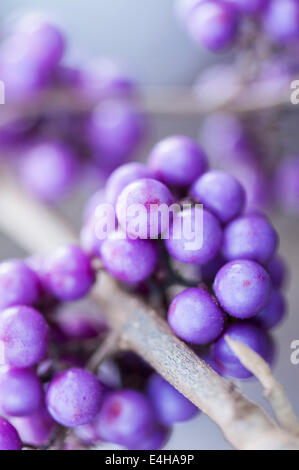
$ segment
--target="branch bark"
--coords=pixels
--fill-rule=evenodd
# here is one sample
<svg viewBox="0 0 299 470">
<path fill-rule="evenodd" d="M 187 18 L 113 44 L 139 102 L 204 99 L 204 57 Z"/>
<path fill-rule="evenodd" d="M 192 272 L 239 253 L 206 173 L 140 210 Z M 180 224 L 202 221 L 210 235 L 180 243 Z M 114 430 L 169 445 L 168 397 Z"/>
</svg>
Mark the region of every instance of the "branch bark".
<svg viewBox="0 0 299 470">
<path fill-rule="evenodd" d="M 174 336 L 167 324 L 161 317 L 138 298 L 124 291 L 112 278 L 102 272 L 91 294 L 104 308 L 111 326 L 120 332 L 122 348 L 133 350 L 154 367 L 158 372 L 213 420 L 218 425 L 229 442 L 237 449 L 299 449 L 299 437 L 283 429 L 270 419 L 262 409 L 245 398 L 232 384 L 218 375 L 185 344 Z M 76 241 L 76 237 L 72 230 L 56 215 L 37 202 L 29 199 L 8 179 L 0 181 L 0 228 L 10 237 L 14 239 L 31 253 L 46 253 L 54 249 L 61 243 L 72 243 Z"/>
<path fill-rule="evenodd" d="M 275 379 L 269 366 L 259 355 L 245 344 L 238 342 L 227 336 L 226 340 L 233 351 L 238 357 L 243 365 L 255 375 L 264 388 L 264 394 L 271 404 L 272 407 L 281 426 L 288 431 L 299 435 L 299 425 L 298 420 L 294 412 L 282 385 Z"/>
<path fill-rule="evenodd" d="M 197 93 L 190 87 L 183 86 L 171 87 L 147 87 L 136 98 L 140 110 L 147 114 L 159 116 L 171 116 L 175 117 L 190 116 L 197 116 L 224 110 L 237 113 L 248 113 L 265 110 L 272 108 L 286 106 L 292 106 L 291 99 L 291 90 L 292 76 L 280 85 L 271 80 L 265 80 L 248 83 L 239 82 L 228 94 L 226 89 L 224 94 L 221 90 L 222 83 L 218 82 L 197 86 Z M 48 89 L 36 96 L 34 100 L 8 104 L 0 108 L 0 126 L 9 124 L 19 118 L 32 118 L 42 115 L 45 109 L 49 112 L 69 111 L 75 114 L 81 114 L 92 110 L 97 103 L 96 99 L 82 95 L 75 90 L 69 89 Z"/>
</svg>

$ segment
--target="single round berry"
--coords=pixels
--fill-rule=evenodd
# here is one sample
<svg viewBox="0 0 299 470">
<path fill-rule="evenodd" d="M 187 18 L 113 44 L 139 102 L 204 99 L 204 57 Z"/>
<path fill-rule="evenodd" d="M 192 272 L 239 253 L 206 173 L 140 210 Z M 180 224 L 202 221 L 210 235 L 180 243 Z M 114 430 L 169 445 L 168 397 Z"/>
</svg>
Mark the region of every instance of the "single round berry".
<svg viewBox="0 0 299 470">
<path fill-rule="evenodd" d="M 4 310 L 0 313 L 0 341 L 3 345 L 4 363 L 12 367 L 21 368 L 30 367 L 38 363 L 45 356 L 48 345 L 49 329 L 45 320 L 39 312 L 29 307 L 21 306 L 14 307 Z"/>
<path fill-rule="evenodd" d="M 25 187 L 36 197 L 47 203 L 54 203 L 69 193 L 75 182 L 78 172 L 76 157 L 66 145 L 61 143 L 49 141 L 45 141 L 35 145 L 25 152 L 20 161 L 20 178 Z"/>
<path fill-rule="evenodd" d="M 169 208 L 174 202 L 174 198 L 166 185 L 154 179 L 144 178 L 129 184 L 119 195 L 116 206 L 116 212 L 118 220 L 122 228 L 126 231 L 129 236 L 136 238 L 149 238 L 156 239 L 162 232 L 162 234 L 168 229 L 170 217 Z M 161 212 L 165 212 L 165 216 L 160 217 Z"/>
<path fill-rule="evenodd" d="M 148 434 L 141 439 L 138 436 L 135 442 L 130 444 L 129 450 L 161 450 L 166 444 L 169 438 L 170 432 L 167 428 L 160 426 L 156 425 Z"/>
<path fill-rule="evenodd" d="M 231 45 L 236 38 L 238 32 L 239 20 L 239 16 L 237 11 L 231 4 L 212 0 L 207 0 L 197 4 L 192 10 L 187 19 L 187 25 L 193 39 L 199 44 L 213 51 L 217 51 L 225 48 Z"/>
<path fill-rule="evenodd" d="M 155 411 L 157 420 L 162 424 L 167 426 L 172 425 L 177 422 L 187 421 L 197 415 L 199 411 L 197 407 L 194 405 L 171 385 L 158 374 L 154 373 L 150 378 L 147 387 L 147 392 Z"/>
<path fill-rule="evenodd" d="M 54 326 L 60 334 L 64 341 L 71 341 L 89 339 L 95 338 L 104 333 L 107 329 L 107 325 L 101 311 L 99 306 L 93 303 L 92 300 L 87 298 L 82 300 L 58 305 L 51 313 L 52 326 Z"/>
<path fill-rule="evenodd" d="M 286 303 L 284 298 L 282 294 L 277 290 L 273 290 L 268 303 L 264 309 L 256 315 L 256 321 L 265 329 L 269 329 L 273 328 L 279 324 L 283 319 L 286 313 Z"/>
<path fill-rule="evenodd" d="M 269 36 L 280 44 L 284 44 L 295 41 L 299 38 L 299 5 L 297 0 L 272 0 L 265 12 L 263 22 L 263 29 Z"/>
<path fill-rule="evenodd" d="M 240 119 L 233 114 L 223 111 L 221 112 L 213 113 L 204 119 L 200 129 L 199 139 L 209 156 L 217 167 L 223 168 L 223 166 L 230 162 L 234 163 L 239 162 L 244 163 L 247 159 L 251 157 L 255 149 L 252 141 Z M 221 81 L 224 72 L 229 73 L 231 78 L 231 66 L 228 72 L 222 69 L 212 71 L 215 78 L 216 71 L 219 75 L 221 71 Z M 200 81 L 198 87 L 202 86 Z M 208 76 L 209 80 L 212 77 Z"/>
<path fill-rule="evenodd" d="M 83 250 L 79 246 L 73 245 L 67 245 L 59 248 L 55 251 L 46 259 L 44 269 L 44 281 L 50 293 L 58 299 L 64 301 L 76 300 L 86 295 L 94 283 L 95 277 L 90 260 Z"/>
<path fill-rule="evenodd" d="M 83 369 L 75 368 L 64 371 L 52 380 L 47 391 L 46 398 L 47 407 L 54 420 L 66 427 L 73 427 L 89 423 L 94 419 L 99 412 L 102 403 L 103 395 L 103 387 L 99 380 L 91 373 Z"/>
<path fill-rule="evenodd" d="M 244 258 L 253 260 L 263 264 L 267 262 L 273 255 L 278 245 L 278 237 L 273 227 L 266 217 L 256 214 L 246 215 L 233 220 L 225 229 L 224 233 L 222 253 L 227 260 L 231 260 Z"/>
<path fill-rule="evenodd" d="M 127 389 L 118 391 L 108 394 L 105 399 L 99 415 L 97 419 L 97 427 L 99 434 L 103 439 L 116 444 L 123 445 L 130 448 L 132 443 L 136 443 L 137 438 L 141 440 L 147 436 L 149 432 L 153 429 L 154 425 L 153 409 L 147 397 L 140 392 L 134 390 Z"/>
<path fill-rule="evenodd" d="M 225 311 L 230 315 L 234 317 L 243 319 L 253 317 L 267 305 L 271 292 L 271 281 L 269 276 L 265 269 L 256 262 L 248 260 L 235 260 L 224 265 L 219 271 L 216 276 L 214 284 L 214 291 L 218 301 Z"/>
<path fill-rule="evenodd" d="M 220 249 L 222 241 L 222 230 L 219 222 L 217 218 L 207 210 L 196 207 L 194 208 L 188 208 L 178 213 L 174 216 L 172 225 L 170 226 L 169 237 L 165 241 L 166 248 L 171 256 L 181 262 L 193 264 L 204 264 L 210 261 L 216 256 Z"/>
<path fill-rule="evenodd" d="M 41 382 L 34 371 L 30 369 L 23 369 L 5 368 L 5 370 L 0 370 L 0 407 L 7 416 L 27 416 L 37 411 L 41 407 L 43 400 L 43 391 Z"/>
<path fill-rule="evenodd" d="M 229 326 L 223 334 L 217 341 L 213 347 L 212 354 L 213 359 L 222 369 L 224 374 L 233 377 L 243 379 L 248 378 L 252 376 L 251 372 L 243 366 L 226 341 L 225 337 L 228 336 L 233 340 L 243 343 L 249 347 L 267 361 L 271 359 L 272 349 L 271 342 L 267 334 L 264 330 L 253 322 L 239 322 Z"/>
<path fill-rule="evenodd" d="M 262 167 L 258 162 L 256 156 L 255 159 L 249 158 L 241 162 L 231 162 L 226 169 L 238 179 L 245 190 L 246 194 L 246 211 L 264 208 L 269 202 L 269 194 L 271 189 L 268 178 Z"/>
<path fill-rule="evenodd" d="M 193 183 L 190 194 L 196 202 L 202 203 L 204 207 L 217 216 L 221 222 L 226 223 L 240 214 L 244 207 L 246 198 L 245 191 L 236 178 L 225 172 L 217 170 L 213 170 L 206 173 Z"/>
<path fill-rule="evenodd" d="M 17 305 L 34 305 L 38 300 L 41 293 L 39 281 L 34 271 L 23 262 L 19 260 L 13 260 L 0 263 L 0 310 Z"/>
<path fill-rule="evenodd" d="M 273 287 L 273 288 L 278 289 L 282 288 L 284 287 L 287 280 L 288 273 L 287 271 L 287 267 L 283 259 L 278 255 L 274 255 L 272 259 L 267 263 L 266 268 L 266 269 L 269 274 L 272 281 Z"/>
<path fill-rule="evenodd" d="M 124 233 L 117 231 L 110 234 L 110 236 L 102 243 L 101 250 L 101 258 L 104 266 L 111 275 L 117 279 L 126 283 L 137 283 L 145 280 L 153 273 L 156 267 L 158 259 L 158 254 L 156 245 L 151 240 L 132 239 L 128 239 Z"/>
<path fill-rule="evenodd" d="M 18 34 L 23 35 L 23 39 L 29 41 L 32 47 L 31 53 L 27 58 L 27 60 L 40 68 L 41 72 L 44 71 L 45 74 L 49 74 L 59 63 L 63 56 L 66 46 L 64 37 L 59 28 L 54 24 L 49 21 L 49 19 L 38 12 L 33 12 L 23 16 L 15 26 L 15 32 Z"/>
<path fill-rule="evenodd" d="M 137 148 L 144 134 L 144 118 L 133 104 L 125 100 L 117 100 L 106 100 L 99 104 L 92 114 L 89 122 L 87 131 L 89 140 L 93 149 L 95 159 L 99 161 L 101 167 L 105 172 L 109 173 L 127 160 Z"/>
<path fill-rule="evenodd" d="M 111 174 L 106 183 L 106 187 L 105 192 L 107 202 L 108 202 L 114 205 L 116 204 L 118 197 L 125 187 L 131 183 L 141 179 L 148 178 L 153 178 L 153 174 L 151 170 L 145 165 L 141 163 L 137 162 L 132 162 L 123 165 L 118 168 Z"/>
<path fill-rule="evenodd" d="M 13 451 L 20 450 L 21 450 L 22 445 L 18 434 L 16 430 L 5 418 L 1 417 L 0 418 L 0 450 L 2 451 L 15 450 Z"/>
<path fill-rule="evenodd" d="M 176 296 L 173 300 L 168 311 L 168 321 L 170 326 L 177 336 L 188 342 L 198 344 L 206 344 L 215 340 L 221 333 L 224 327 L 225 315 L 213 297 L 209 293 L 202 289 L 196 288 L 189 288 Z"/>
<path fill-rule="evenodd" d="M 207 159 L 204 153 L 197 145 L 194 141 L 189 138 L 181 136 L 175 136 L 167 138 L 156 145 L 149 156 L 149 165 L 153 172 L 155 177 L 165 184 L 170 186 L 181 187 L 188 187 L 195 179 L 203 174 L 207 167 Z"/>
<path fill-rule="evenodd" d="M 34 413 L 28 416 L 15 418 L 12 419 L 12 423 L 17 430 L 22 441 L 28 445 L 39 447 L 42 446 L 47 445 L 51 439 L 55 431 L 56 426 L 55 422 L 46 409 L 45 404 L 41 408 Z"/>
</svg>

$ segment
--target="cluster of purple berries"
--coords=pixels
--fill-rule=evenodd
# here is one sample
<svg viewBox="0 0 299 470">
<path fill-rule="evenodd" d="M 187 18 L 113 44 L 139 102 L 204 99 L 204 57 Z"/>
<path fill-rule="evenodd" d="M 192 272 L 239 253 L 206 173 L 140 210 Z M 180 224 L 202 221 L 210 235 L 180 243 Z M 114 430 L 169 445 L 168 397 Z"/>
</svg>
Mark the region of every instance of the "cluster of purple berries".
<svg viewBox="0 0 299 470">
<path fill-rule="evenodd" d="M 0 148 L 3 155 L 9 154 L 9 161 L 15 169 L 24 187 L 44 202 L 53 203 L 68 195 L 78 179 L 85 175 L 89 177 L 96 175 L 98 181 L 133 156 L 143 137 L 145 129 L 145 121 L 138 107 L 138 92 L 135 84 L 117 64 L 107 59 L 98 59 L 79 67 L 65 64 L 66 41 L 63 34 L 59 28 L 49 20 L 37 13 L 31 13 L 21 18 L 7 33 L 0 45 L 0 78 L 5 87 L 5 101 L 10 111 L 6 113 L 8 120 L 0 123 Z"/>
<path fill-rule="evenodd" d="M 150 154 L 148 164 L 134 163 L 121 166 L 111 175 L 101 196 L 101 200 L 114 206 L 117 217 L 118 228 L 109 232 L 100 240 L 97 236 L 97 225 L 102 216 L 97 194 L 90 202 L 81 236 L 83 247 L 92 257 L 100 258 L 104 267 L 110 274 L 128 287 L 150 298 L 152 285 L 156 285 L 168 303 L 167 290 L 171 282 L 185 288 L 171 301 L 168 312 L 168 322 L 176 335 L 192 345 L 207 345 L 216 342 L 210 350 L 219 370 L 235 377 L 249 375 L 226 345 L 223 335 L 230 331 L 234 332 L 267 360 L 271 360 L 273 350 L 271 342 L 265 330 L 276 326 L 285 315 L 285 302 L 280 290 L 285 280 L 285 269 L 283 261 L 277 254 L 278 237 L 268 218 L 264 215 L 251 209 L 247 203 L 245 190 L 235 177 L 221 170 L 209 170 L 205 152 L 191 139 L 179 136 L 167 138 L 156 145 Z M 165 235 L 162 220 L 153 236 L 149 235 L 151 220 L 149 209 L 138 220 L 138 225 L 144 227 L 142 239 L 133 236 L 131 220 L 123 217 L 127 207 L 136 203 L 144 206 L 148 209 L 154 205 L 157 211 L 162 205 L 171 207 L 175 200 L 182 209 L 174 214 L 169 213 L 169 229 Z M 191 227 L 198 223 L 196 216 L 197 203 L 203 204 L 201 242 L 197 247 L 188 245 L 189 238 L 182 232 L 180 237 L 176 238 L 174 227 L 182 222 Z M 189 267 L 194 268 L 190 285 Z M 234 367 L 230 369 L 230 360 Z M 185 209 L 186 200 L 189 204 Z"/>
<path fill-rule="evenodd" d="M 106 441 L 131 449 L 151 450 L 163 447 L 168 438 L 171 426 L 176 422 L 190 418 L 197 413 L 197 408 L 142 362 L 142 390 L 129 382 L 139 373 L 141 360 L 133 355 L 128 354 L 102 363 L 95 375 L 85 368 L 91 352 L 95 349 L 108 329 L 98 308 L 87 299 L 83 299 L 92 287 L 95 278 L 90 259 L 79 246 L 64 246 L 42 260 L 35 258 L 8 261 L 0 263 L 0 295 L 1 299 L 0 330 L 1 361 L 0 372 L 0 450 L 17 450 L 27 446 L 46 448 L 55 437 L 59 426 L 72 429 L 72 439 L 64 441 L 64 449 L 85 448 Z"/>
<path fill-rule="evenodd" d="M 236 42 L 241 32 L 243 26 L 249 19 L 258 27 L 262 34 L 267 37 L 270 41 L 283 46 L 299 40 L 299 6 L 297 0 L 179 0 L 178 5 L 179 16 L 181 17 L 194 41 L 212 51 L 218 51 L 231 46 Z"/>
<path fill-rule="evenodd" d="M 195 348 L 202 347 L 198 352 L 221 374 L 245 379 L 251 375 L 241 364 L 225 342 L 224 334 L 247 344 L 269 362 L 273 361 L 273 344 L 267 331 L 278 324 L 284 315 L 285 305 L 280 290 L 285 280 L 285 267 L 277 253 L 278 238 L 268 219 L 261 214 L 247 211 L 245 192 L 237 179 L 222 171 L 209 169 L 205 152 L 189 138 L 174 135 L 160 142 L 151 152 L 148 165 L 140 163 L 128 163 L 115 170 L 108 180 L 104 193 L 96 194 L 87 206 L 82 234 L 82 246 L 63 246 L 44 258 L 6 261 L 0 264 L 0 340 L 2 365 L 0 373 L 0 449 L 19 449 L 23 446 L 47 447 L 60 426 L 70 429 L 73 441 L 64 443 L 64 449 L 93 446 L 100 442 L 111 442 L 129 449 L 157 450 L 164 446 L 174 423 L 191 419 L 199 410 L 133 353 L 122 353 L 104 361 L 93 374 L 87 368 L 90 355 L 107 332 L 107 327 L 98 308 L 86 297 L 95 282 L 94 258 L 99 258 L 106 270 L 127 288 L 136 292 L 150 302 L 154 291 L 163 305 L 169 303 L 168 322 L 175 334 Z M 150 221 L 147 210 L 139 220 L 139 224 L 144 226 L 146 236 L 141 239 L 130 236 L 131 224 L 119 225 L 117 229 L 107 233 L 104 239 L 98 239 L 96 227 L 102 216 L 103 202 L 112 204 L 121 223 L 126 200 L 140 204 L 149 210 L 178 201 L 182 210 L 170 216 L 169 238 L 163 239 L 164 225 L 160 222 L 152 240 L 147 237 Z M 190 225 L 197 223 L 195 202 L 203 204 L 203 222 L 202 245 L 186 249 L 187 240 L 175 238 L 173 228 L 179 219 L 187 220 Z M 197 277 L 191 285 L 186 275 L 191 265 Z M 169 289 L 180 286 L 180 293 L 169 299 Z M 185 211 L 183 204 L 187 199 L 190 203 Z"/>
</svg>

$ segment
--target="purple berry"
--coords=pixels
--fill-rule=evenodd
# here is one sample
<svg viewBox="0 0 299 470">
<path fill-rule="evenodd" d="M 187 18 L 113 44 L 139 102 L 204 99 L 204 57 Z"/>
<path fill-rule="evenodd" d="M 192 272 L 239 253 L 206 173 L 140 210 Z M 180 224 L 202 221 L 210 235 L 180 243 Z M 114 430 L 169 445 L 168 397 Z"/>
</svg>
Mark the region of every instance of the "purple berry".
<svg viewBox="0 0 299 470">
<path fill-rule="evenodd" d="M 20 166 L 19 171 L 22 182 L 29 192 L 46 203 L 54 203 L 61 198 L 67 195 L 71 189 L 76 179 L 78 172 L 76 157 L 66 145 L 56 142 L 46 141 L 34 145 L 27 150 L 20 160 Z"/>
<path fill-rule="evenodd" d="M 175 423 L 189 420 L 198 414 L 198 408 L 194 405 L 171 385 L 155 372 L 150 378 L 147 387 L 147 392 L 154 408 L 157 420 L 162 424 L 167 426 L 175 424 Z"/>
<path fill-rule="evenodd" d="M 239 20 L 239 16 L 236 9 L 228 3 L 211 0 L 207 0 L 196 5 L 188 16 L 187 21 L 187 25 L 191 35 L 195 42 L 213 51 L 217 51 L 225 48 L 231 45 L 236 38 L 238 32 Z"/>
<path fill-rule="evenodd" d="M 265 32 L 272 38 L 282 45 L 297 40 L 299 37 L 299 5 L 297 0 L 271 0 L 271 1 L 264 15 L 263 27 Z"/>
<path fill-rule="evenodd" d="M 12 420 L 13 425 L 15 426 L 23 442 L 29 445 L 38 447 L 43 446 L 48 444 L 54 433 L 56 426 L 56 424 L 48 412 L 44 404 L 39 410 L 29 416 L 14 418 Z"/>
<path fill-rule="evenodd" d="M 274 229 L 268 219 L 261 215 L 252 214 L 237 218 L 234 220 L 225 228 L 224 233 L 222 253 L 227 260 L 239 259 L 243 258 L 253 260 L 263 264 L 269 260 L 273 255 L 278 245 L 278 237 Z"/>
<path fill-rule="evenodd" d="M 23 261 L 17 260 L 13 260 L 0 263 L 0 310 L 17 305 L 32 305 L 36 304 L 41 293 L 41 289 L 38 278 L 34 272 Z"/>
<path fill-rule="evenodd" d="M 23 17 L 15 26 L 15 32 L 23 36 L 23 40 L 29 41 L 31 45 L 31 54 L 26 58 L 32 63 L 40 68 L 41 72 L 50 73 L 59 63 L 63 56 L 65 48 L 65 41 L 63 35 L 56 25 L 52 24 L 48 19 L 41 14 L 36 12 L 34 12 Z"/>
<path fill-rule="evenodd" d="M 232 162 L 233 166 L 237 161 L 243 162 L 251 158 L 254 150 L 252 140 L 246 131 L 242 122 L 234 115 L 227 112 L 218 112 L 210 115 L 206 118 L 201 126 L 199 138 L 211 159 L 219 167 L 226 166 L 228 162 Z M 220 75 L 222 80 L 223 73 L 227 71 L 222 69 L 220 70 L 212 70 L 212 77 L 215 81 L 215 75 Z M 208 78 L 211 82 L 211 77 L 209 74 Z M 230 77 L 229 82 L 233 81 Z M 202 83 L 202 77 L 199 82 Z M 229 71 L 231 74 L 231 66 Z"/>
<path fill-rule="evenodd" d="M 153 172 L 155 177 L 165 184 L 170 186 L 181 187 L 185 187 L 190 185 L 197 178 L 203 174 L 207 167 L 207 159 L 205 154 L 197 145 L 194 141 L 189 138 L 181 136 L 172 136 L 163 140 L 154 147 L 149 157 L 149 165 Z"/>
<path fill-rule="evenodd" d="M 46 259 L 44 269 L 44 277 L 46 285 L 50 293 L 58 299 L 64 301 L 76 300 L 85 296 L 91 288 L 95 280 L 95 276 L 89 258 L 79 246 L 73 245 L 67 245 L 57 249 Z"/>
<path fill-rule="evenodd" d="M 47 323 L 39 312 L 29 307 L 21 306 L 14 307 L 4 310 L 0 313 L 0 339 L 3 343 L 4 349 L 4 356 L 5 364 L 17 368 L 25 368 L 30 367 L 38 363 L 45 355 L 47 350 L 48 344 L 49 329 Z"/>
<path fill-rule="evenodd" d="M 246 198 L 245 192 L 243 188 L 240 184 L 234 177 L 227 173 L 219 170 L 215 170 L 206 173 L 193 183 L 190 193 L 195 201 L 202 203 L 204 207 L 216 215 L 221 222 L 226 223 L 241 213 L 244 207 Z"/>
<path fill-rule="evenodd" d="M 51 381 L 46 396 L 46 401 L 48 409 L 54 420 L 66 427 L 74 427 L 89 423 L 94 419 L 99 412 L 102 403 L 103 395 L 103 387 L 99 380 L 91 373 L 83 369 L 74 368 L 65 371 L 61 373 Z"/>
<path fill-rule="evenodd" d="M 218 301 L 225 311 L 230 315 L 237 318 L 246 319 L 254 316 L 259 312 L 267 305 L 271 292 L 271 281 L 269 276 L 265 269 L 256 262 L 248 260 L 235 260 L 224 265 L 217 274 L 214 283 L 214 291 Z"/>
<path fill-rule="evenodd" d="M 215 340 L 221 333 L 224 327 L 225 315 L 218 305 L 216 301 L 209 293 L 202 289 L 198 288 L 188 288 L 173 299 L 168 311 L 168 321 L 170 326 L 177 336 L 188 342 L 198 344 L 206 344 Z"/>
<path fill-rule="evenodd" d="M 118 220 L 123 229 L 131 236 L 135 238 L 151 238 L 155 239 L 169 227 L 170 214 L 168 209 L 174 201 L 173 197 L 167 186 L 160 182 L 149 178 L 144 178 L 131 183 L 123 189 L 118 198 L 116 206 L 116 212 Z M 164 209 L 166 217 L 159 218 L 160 211 Z"/>
<path fill-rule="evenodd" d="M 224 374 L 233 377 L 243 379 L 248 378 L 252 376 L 251 372 L 243 366 L 226 341 L 224 336 L 228 335 L 232 339 L 245 344 L 258 354 L 265 360 L 269 361 L 272 349 L 271 342 L 269 338 L 262 328 L 252 322 L 239 322 L 229 326 L 223 334 L 217 341 L 213 347 L 212 354 L 213 359 L 223 370 Z"/>
<path fill-rule="evenodd" d="M 37 411 L 41 407 L 43 400 L 43 391 L 41 383 L 34 371 L 30 369 L 18 369 L 4 368 L 4 370 L 0 370 L 0 406 L 4 413 L 9 416 L 27 416 Z"/>
<path fill-rule="evenodd" d="M 62 57 L 64 52 L 64 39 L 57 27 L 49 23 L 47 19 L 38 14 L 34 13 L 26 16 L 17 24 L 15 30 L 6 38 L 1 47 L 0 54 L 0 60 L 1 78 L 5 82 L 8 101 L 17 102 L 18 99 L 27 100 L 44 87 L 48 85 L 54 74 L 54 71 Z"/>
<path fill-rule="evenodd" d="M 17 450 L 21 450 L 22 447 L 20 439 L 18 434 L 15 428 L 4 418 L 0 417 L 0 450 L 3 451 L 7 451 L 11 450 L 15 451 Z"/>
<path fill-rule="evenodd" d="M 153 273 L 156 267 L 158 259 L 158 254 L 156 245 L 151 240 L 129 239 L 121 232 L 117 231 L 110 234 L 110 236 L 102 243 L 101 250 L 101 256 L 104 266 L 109 273 L 117 279 L 126 283 L 137 283 L 145 280 Z"/>
<path fill-rule="evenodd" d="M 278 289 L 283 288 L 285 285 L 288 276 L 288 272 L 287 267 L 283 259 L 278 255 L 274 255 L 274 256 L 268 263 L 267 262 L 266 269 L 269 274 L 272 281 L 273 287 L 273 288 Z"/>
<path fill-rule="evenodd" d="M 161 450 L 166 444 L 169 438 L 170 432 L 167 428 L 160 426 L 155 426 L 148 434 L 141 439 L 137 436 L 136 442 L 130 444 L 129 450 Z"/>
<path fill-rule="evenodd" d="M 131 162 L 123 165 L 118 168 L 111 174 L 106 183 L 106 198 L 108 202 L 114 205 L 116 204 L 118 197 L 125 187 L 131 183 L 141 179 L 148 178 L 153 178 L 153 175 L 151 171 L 147 166 L 142 163 L 135 162 Z"/>
<path fill-rule="evenodd" d="M 270 190 L 269 186 L 269 182 L 262 167 L 255 161 L 251 158 L 238 163 L 234 161 L 228 165 L 228 171 L 235 176 L 245 189 L 247 202 L 246 209 L 249 210 L 253 210 L 265 207 L 269 201 L 269 194 Z"/>
<path fill-rule="evenodd" d="M 90 119 L 87 132 L 93 149 L 95 158 L 98 160 L 104 170 L 109 173 L 130 158 L 140 143 L 144 133 L 144 118 L 134 106 L 127 101 L 113 100 L 101 102 L 94 111 Z"/>
<path fill-rule="evenodd" d="M 277 290 L 273 290 L 268 303 L 264 309 L 256 315 L 256 321 L 265 329 L 269 329 L 273 328 L 279 324 L 285 316 L 286 312 L 286 303 L 284 298 L 282 294 Z"/>
<path fill-rule="evenodd" d="M 64 304 L 58 305 L 51 317 L 53 324 L 57 329 L 64 341 L 71 341 L 89 339 L 95 338 L 106 332 L 107 326 L 99 306 L 88 299 L 82 299 L 84 300 L 71 302 Z"/>
<path fill-rule="evenodd" d="M 204 264 L 210 261 L 216 256 L 220 249 L 222 241 L 222 230 L 219 222 L 215 216 L 205 209 L 202 210 L 194 208 L 188 208 L 175 215 L 169 233 L 169 238 L 165 240 L 166 249 L 172 257 L 184 263 L 197 264 Z"/>
<path fill-rule="evenodd" d="M 134 390 L 126 389 L 125 390 L 117 391 L 111 393 L 106 396 L 101 410 L 97 420 L 97 428 L 101 438 L 113 443 L 125 446 L 130 448 L 131 443 L 136 443 L 137 439 L 141 440 L 147 436 L 149 432 L 153 429 L 154 425 L 153 409 L 148 399 L 140 392 Z"/>
</svg>

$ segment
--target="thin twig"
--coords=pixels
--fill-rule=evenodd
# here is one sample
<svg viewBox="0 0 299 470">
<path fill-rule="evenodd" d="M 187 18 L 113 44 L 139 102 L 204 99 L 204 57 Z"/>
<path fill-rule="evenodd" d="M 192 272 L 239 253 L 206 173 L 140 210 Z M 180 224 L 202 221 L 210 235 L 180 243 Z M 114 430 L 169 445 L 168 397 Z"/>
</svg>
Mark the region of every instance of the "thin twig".
<svg viewBox="0 0 299 470">
<path fill-rule="evenodd" d="M 87 364 L 87 368 L 92 372 L 96 373 L 100 365 L 107 357 L 112 355 L 116 353 L 119 349 L 119 344 L 120 336 L 118 330 L 113 330 L 109 333 L 105 339 L 91 357 Z"/>
<path fill-rule="evenodd" d="M 240 360 L 243 365 L 259 380 L 264 388 L 264 393 L 271 405 L 281 426 L 290 432 L 299 434 L 299 423 L 283 387 L 275 378 L 272 373 L 271 369 L 267 363 L 254 351 L 245 344 L 234 340 L 227 335 L 225 338 L 231 348 Z"/>
<path fill-rule="evenodd" d="M 185 116 L 196 116 L 223 110 L 239 113 L 249 113 L 284 106 L 291 106 L 291 89 L 292 77 L 279 86 L 272 80 L 264 80 L 247 83 L 240 82 L 231 92 L 228 97 L 224 94 L 218 81 L 210 86 L 204 85 L 198 87 L 196 92 L 190 87 L 183 86 L 171 87 L 148 87 L 143 89 L 141 94 L 136 99 L 138 107 L 147 114 L 178 117 Z M 49 114 L 63 111 L 75 114 L 83 114 L 92 110 L 98 102 L 94 99 L 86 97 L 75 90 L 68 89 L 47 89 L 36 96 L 34 100 L 19 101 L 15 104 L 6 104 L 0 107 L 0 126 L 9 124 L 20 118 L 37 118 L 44 114 L 45 110 Z"/>
</svg>

